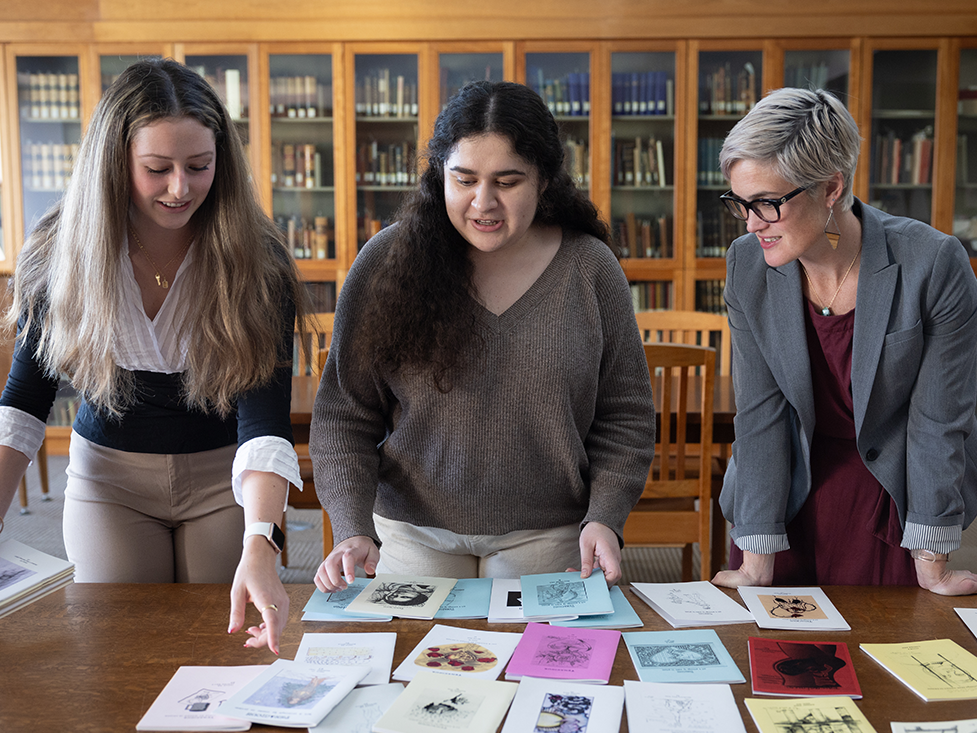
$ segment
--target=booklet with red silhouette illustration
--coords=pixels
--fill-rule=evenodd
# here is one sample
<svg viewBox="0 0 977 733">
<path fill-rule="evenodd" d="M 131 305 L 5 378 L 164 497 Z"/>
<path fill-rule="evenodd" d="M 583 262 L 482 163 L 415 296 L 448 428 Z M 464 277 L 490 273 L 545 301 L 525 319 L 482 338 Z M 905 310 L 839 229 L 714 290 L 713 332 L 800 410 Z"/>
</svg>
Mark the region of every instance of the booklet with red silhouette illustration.
<svg viewBox="0 0 977 733">
<path fill-rule="evenodd" d="M 766 695 L 807 697 L 820 695 L 847 696 L 858 700 L 862 695 L 847 645 L 843 642 L 803 641 L 749 637 L 748 644 L 753 693 Z"/>
</svg>

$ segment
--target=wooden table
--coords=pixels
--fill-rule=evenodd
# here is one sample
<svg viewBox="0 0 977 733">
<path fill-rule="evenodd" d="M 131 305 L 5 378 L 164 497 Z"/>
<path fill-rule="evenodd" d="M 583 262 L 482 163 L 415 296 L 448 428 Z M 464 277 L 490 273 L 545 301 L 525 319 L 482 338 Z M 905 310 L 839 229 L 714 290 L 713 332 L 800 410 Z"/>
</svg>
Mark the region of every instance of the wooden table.
<svg viewBox="0 0 977 733">
<path fill-rule="evenodd" d="M 131 731 L 179 665 L 266 664 L 276 659 L 270 651 L 243 649 L 244 635 L 227 636 L 229 585 L 154 585 L 74 584 L 0 620 L 0 730 L 16 733 Z M 791 632 L 760 630 L 753 624 L 714 627 L 748 682 L 731 686 L 748 732 L 757 731 L 743 701 L 750 693 L 747 636 L 847 642 L 865 698 L 856 702 L 878 733 L 888 733 L 890 721 L 916 722 L 977 718 L 977 700 L 925 703 L 858 649 L 859 642 L 893 642 L 950 637 L 970 652 L 977 654 L 977 641 L 952 609 L 977 606 L 977 597 L 947 598 L 916 588 L 825 587 L 825 592 L 853 628 L 851 632 Z M 281 643 L 282 658 L 294 659 L 303 632 L 396 631 L 397 639 L 393 663 L 395 669 L 434 622 L 396 619 L 388 624 L 300 622 L 301 610 L 314 590 L 312 585 L 286 585 L 291 601 L 290 621 Z M 646 631 L 671 629 L 657 614 L 625 588 L 625 594 L 643 620 Z M 623 641 L 619 646 L 611 684 L 638 679 Z M 484 620 L 443 622 L 465 628 L 522 632 L 523 624 L 487 624 Z M 257 621 L 256 610 L 249 608 L 249 623 Z M 254 730 L 293 730 L 255 725 Z M 621 730 L 628 731 L 625 714 Z"/>
</svg>

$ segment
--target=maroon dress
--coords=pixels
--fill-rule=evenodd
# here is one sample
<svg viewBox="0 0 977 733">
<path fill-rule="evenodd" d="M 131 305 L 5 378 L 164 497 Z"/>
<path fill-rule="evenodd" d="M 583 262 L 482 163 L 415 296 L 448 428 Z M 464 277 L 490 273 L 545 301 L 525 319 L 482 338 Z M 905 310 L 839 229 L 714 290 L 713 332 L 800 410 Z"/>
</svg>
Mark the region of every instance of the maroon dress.
<svg viewBox="0 0 977 733">
<path fill-rule="evenodd" d="M 899 547 L 903 534 L 894 502 L 864 464 L 856 447 L 851 380 L 852 341 L 854 325 L 854 310 L 839 316 L 824 316 L 807 300 L 805 316 L 816 413 L 816 425 L 811 447 L 812 489 L 802 508 L 786 527 L 790 549 L 776 553 L 773 586 L 849 585 L 917 585 L 915 565 L 908 551 Z M 730 568 L 739 568 L 743 554 L 733 543 L 730 555 Z"/>
</svg>

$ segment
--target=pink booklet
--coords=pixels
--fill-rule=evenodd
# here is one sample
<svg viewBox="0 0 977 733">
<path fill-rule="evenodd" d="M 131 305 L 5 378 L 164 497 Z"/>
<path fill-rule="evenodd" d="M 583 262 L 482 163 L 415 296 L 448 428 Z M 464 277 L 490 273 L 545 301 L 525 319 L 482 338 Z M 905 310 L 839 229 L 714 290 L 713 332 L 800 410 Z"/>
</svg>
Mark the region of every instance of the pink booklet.
<svg viewBox="0 0 977 733">
<path fill-rule="evenodd" d="M 505 676 L 506 680 L 518 680 L 524 677 L 570 680 L 600 684 L 608 684 L 622 632 L 615 630 L 559 627 L 529 622 L 508 664 Z"/>
</svg>

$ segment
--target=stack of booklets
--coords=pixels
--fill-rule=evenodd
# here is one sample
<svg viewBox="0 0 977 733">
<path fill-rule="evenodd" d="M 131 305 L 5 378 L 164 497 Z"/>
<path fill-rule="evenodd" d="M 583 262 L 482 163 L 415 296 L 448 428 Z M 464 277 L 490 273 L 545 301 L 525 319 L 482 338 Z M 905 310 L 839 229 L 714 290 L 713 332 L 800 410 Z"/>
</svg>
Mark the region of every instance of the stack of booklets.
<svg viewBox="0 0 977 733">
<path fill-rule="evenodd" d="M 370 579 L 357 577 L 344 590 L 326 593 L 316 589 L 303 609 L 302 621 L 337 621 L 376 622 L 391 621 L 393 617 L 389 614 L 369 614 L 357 613 L 348 611 L 348 606 L 370 583 Z"/>
<path fill-rule="evenodd" d="M 524 575 L 520 578 L 523 616 L 527 621 L 552 620 L 554 616 L 565 614 L 578 617 L 611 614 L 614 610 L 608 587 L 603 572 L 596 569 L 590 576 L 584 579 L 578 572 L 570 572 Z"/>
<path fill-rule="evenodd" d="M 816 587 L 782 587 L 778 588 L 747 586 L 738 587 L 739 593 L 760 628 L 788 630 L 828 631 L 851 630 L 849 625 L 820 588 Z"/>
<path fill-rule="evenodd" d="M 862 643 L 859 648 L 870 656 L 925 701 L 977 699 L 977 657 L 950 639 L 939 639 L 901 643 Z"/>
<path fill-rule="evenodd" d="M 527 677 L 567 680 L 597 684 L 608 684 L 621 635 L 619 631 L 608 629 L 575 629 L 529 622 L 521 637 L 506 670 L 505 679 L 517 680 Z"/>
<path fill-rule="evenodd" d="M 609 628 L 613 629 L 642 627 L 643 623 L 625 596 L 622 590 L 617 586 L 612 586 L 609 590 L 610 598 L 613 605 L 613 612 L 609 614 L 582 615 L 575 619 L 550 621 L 550 625 L 563 626 L 573 628 Z"/>
<path fill-rule="evenodd" d="M 677 683 L 744 683 L 745 679 L 732 658 L 713 629 L 698 629 L 655 632 L 628 632 L 622 635 L 640 680 L 646 682 Z"/>
<path fill-rule="evenodd" d="M 378 574 L 346 607 L 346 612 L 364 615 L 391 615 L 397 617 L 419 619 L 433 619 L 457 582 L 454 578 L 407 576 L 388 574 Z"/>
<path fill-rule="evenodd" d="M 523 623 L 527 621 L 523 611 L 523 597 L 521 579 L 505 579 L 495 578 L 492 585 L 489 611 L 487 619 L 488 623 Z M 576 619 L 577 614 L 555 614 L 551 616 L 536 616 L 533 620 L 537 622 L 550 621 L 564 621 Z"/>
<path fill-rule="evenodd" d="M 67 561 L 43 553 L 15 540 L 0 541 L 0 617 L 7 615 L 68 584 L 73 581 L 74 565 Z"/>
<path fill-rule="evenodd" d="M 633 583 L 631 587 L 635 593 L 660 615 L 674 628 L 721 625 L 754 622 L 754 616 L 707 580 L 676 583 Z"/>
<path fill-rule="evenodd" d="M 629 730 L 637 732 L 676 733 L 746 733 L 745 728 L 729 685 L 710 683 L 705 684 L 640 682 L 624 680 L 628 724 Z"/>
<path fill-rule="evenodd" d="M 843 642 L 783 640 L 749 637 L 748 646 L 753 694 L 806 697 L 821 695 L 844 695 L 857 699 L 862 697 L 861 691 L 847 645 Z"/>
</svg>

